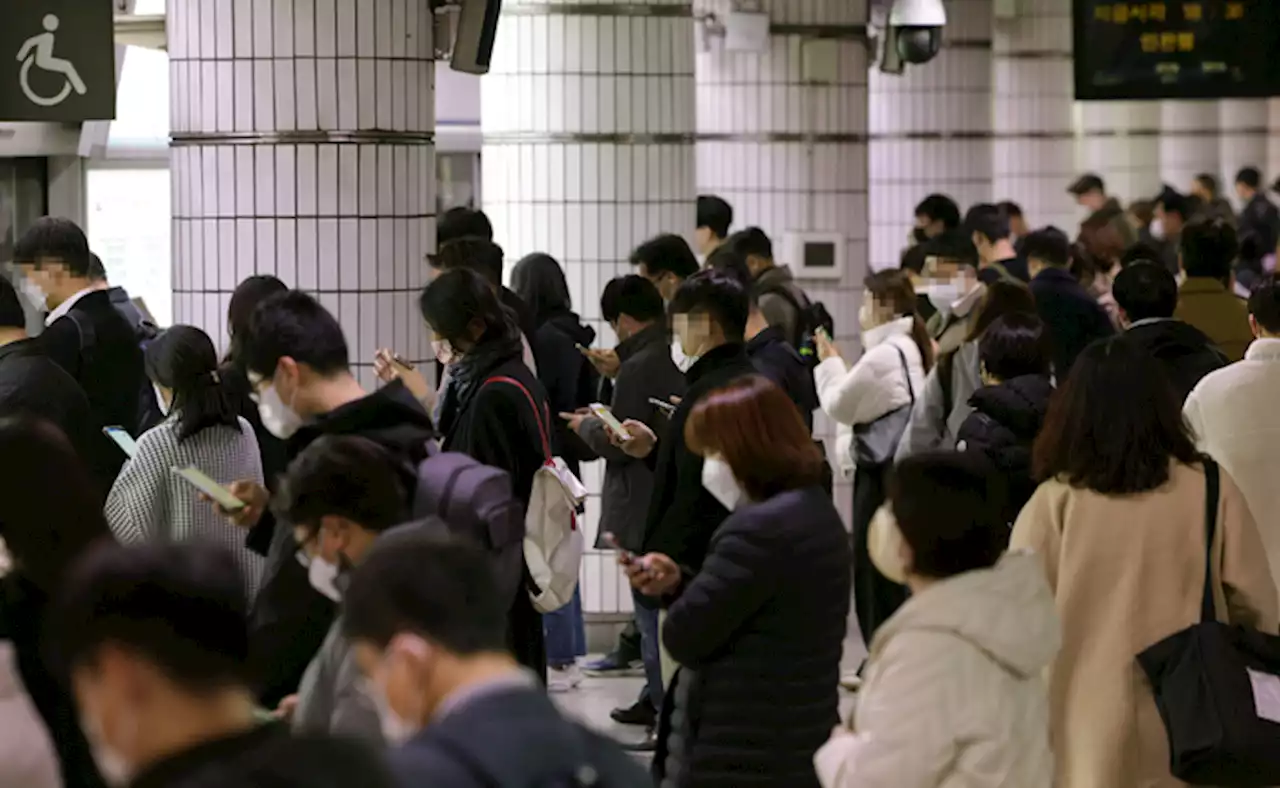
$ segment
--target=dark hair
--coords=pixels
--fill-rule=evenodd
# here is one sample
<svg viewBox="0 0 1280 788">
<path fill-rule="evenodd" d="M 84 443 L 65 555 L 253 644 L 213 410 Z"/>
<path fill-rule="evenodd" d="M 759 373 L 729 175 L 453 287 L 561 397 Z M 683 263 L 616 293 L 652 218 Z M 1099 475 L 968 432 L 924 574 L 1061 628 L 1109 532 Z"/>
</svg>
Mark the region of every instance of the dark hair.
<svg viewBox="0 0 1280 788">
<path fill-rule="evenodd" d="M 1217 196 L 1219 188 L 1218 179 L 1210 173 L 1200 173 L 1195 176 L 1194 180 L 1212 196 Z"/>
<path fill-rule="evenodd" d="M 511 602 L 499 592 L 490 556 L 473 542 L 440 534 L 429 534 L 420 529 L 397 529 L 381 536 L 353 573 L 343 599 L 343 634 L 351 641 L 365 641 L 384 649 L 398 633 L 414 633 L 458 655 L 506 651 L 507 612 Z"/>
<path fill-rule="evenodd" d="M 382 532 L 408 519 L 407 496 L 399 465 L 386 449 L 369 439 L 357 436 L 325 435 L 313 442 L 294 459 L 281 479 L 272 506 L 279 519 L 316 532 L 324 516 L 341 516 L 370 531 Z"/>
<path fill-rule="evenodd" d="M 1023 240 L 1023 253 L 1026 258 L 1039 260 L 1048 265 L 1056 267 L 1067 267 L 1071 261 L 1071 243 L 1067 235 L 1058 228 L 1052 226 L 1030 232 Z"/>
<path fill-rule="evenodd" d="M 720 455 L 733 471 L 735 477 L 753 501 L 763 501 L 783 492 L 817 485 L 821 480 L 822 457 L 792 400 L 777 385 L 760 375 L 747 375 L 703 396 L 694 407 L 684 427 L 684 439 L 690 451 L 704 457 L 710 454 Z"/>
<path fill-rule="evenodd" d="M 90 272 L 91 261 L 88 241 L 82 229 L 70 219 L 46 216 L 36 220 L 14 245 L 13 258 L 14 263 L 41 266 L 43 261 L 61 262 L 74 278 L 87 278 Z"/>
<path fill-rule="evenodd" d="M 745 255 L 730 246 L 726 243 L 716 248 L 706 259 L 706 268 L 717 270 L 738 280 L 750 295 L 752 290 L 753 280 Z"/>
<path fill-rule="evenodd" d="M 1161 364 L 1150 353 L 1119 335 L 1094 342 L 1082 352 L 1052 398 L 1042 431 L 1036 440 L 1033 453 L 1035 475 L 1042 480 L 1059 477 L 1071 485 L 1107 495 L 1137 494 L 1158 488 L 1168 480 L 1170 459 L 1189 465 L 1201 459 L 1182 414 L 1181 403 Z"/>
<path fill-rule="evenodd" d="M 248 654 L 248 608 L 242 576 L 232 552 L 213 543 L 159 541 L 127 546 L 106 543 L 89 550 L 73 568 L 58 597 L 51 620 L 49 654 L 63 677 L 80 665 L 93 665 L 103 644 L 112 643 L 152 663 L 177 684 L 196 691 L 247 685 L 245 665 Z"/>
<path fill-rule="evenodd" d="M 654 284 L 644 277 L 632 274 L 612 279 L 605 287 L 601 297 L 601 307 L 602 317 L 609 323 L 617 321 L 621 316 L 626 315 L 640 322 L 649 322 L 663 319 L 665 315 L 665 307 L 661 295 Z"/>
<path fill-rule="evenodd" d="M 681 284 L 669 306 L 669 314 L 707 314 L 716 322 L 729 342 L 742 342 L 750 310 L 748 291 L 738 278 L 718 270 L 708 269 L 690 276 Z"/>
<path fill-rule="evenodd" d="M 96 253 L 90 252 L 90 263 L 87 278 L 93 282 L 108 282 L 108 277 L 104 263 Z"/>
<path fill-rule="evenodd" d="M 447 210 L 439 216 L 436 226 L 437 247 L 441 247 L 450 242 L 463 238 L 474 238 L 492 241 L 494 236 L 492 224 L 484 212 L 473 208 L 459 206 Z"/>
<path fill-rule="evenodd" d="M 979 358 L 987 373 L 1002 381 L 1029 375 L 1048 375 L 1050 370 L 1050 359 L 1046 344 L 1045 326 L 1035 313 L 1017 312 L 1004 315 L 994 320 L 979 339 Z"/>
<path fill-rule="evenodd" d="M 895 465 L 889 478 L 888 493 L 897 527 L 912 552 L 910 573 L 930 578 L 941 579 L 993 566 L 1008 546 L 1009 532 L 1003 512 L 1008 490 L 1003 479 L 981 452 L 928 452 L 906 458 Z"/>
<path fill-rule="evenodd" d="M 1152 245 L 1145 242 L 1136 242 L 1127 248 L 1120 259 L 1120 264 L 1122 268 L 1128 267 L 1136 262 L 1157 262 L 1161 259 L 1162 255 L 1161 251 Z"/>
<path fill-rule="evenodd" d="M 144 355 L 145 373 L 155 384 L 172 390 L 173 396 L 171 411 L 177 414 L 179 421 L 179 443 L 207 429 L 222 426 L 239 429 L 238 414 L 220 378 L 216 350 L 210 338 L 201 329 L 191 326 L 179 325 L 167 329 L 147 346 Z"/>
<path fill-rule="evenodd" d="M 644 264 L 649 274 L 655 276 L 661 273 L 668 272 L 681 279 L 687 279 L 699 271 L 699 265 L 697 259 L 687 242 L 682 236 L 671 234 L 662 234 L 644 242 L 633 251 L 630 258 L 631 265 Z"/>
<path fill-rule="evenodd" d="M 26 315 L 19 294 L 7 275 L 0 275 L 0 327 L 7 328 L 25 328 L 27 324 Z"/>
<path fill-rule="evenodd" d="M 698 195 L 696 202 L 696 228 L 706 227 L 718 238 L 725 238 L 733 221 L 734 213 L 728 202 L 715 195 Z"/>
<path fill-rule="evenodd" d="M 1036 313 L 1034 296 L 1029 287 L 1022 283 L 1001 279 L 988 285 L 977 308 L 977 316 L 965 338 L 965 342 L 978 340 L 989 326 L 1002 316 L 1018 313 Z"/>
<path fill-rule="evenodd" d="M 753 256 L 769 260 L 773 260 L 773 244 L 768 235 L 760 227 L 752 226 L 733 234 L 726 239 L 725 244 L 734 251 L 746 257 Z"/>
<path fill-rule="evenodd" d="M 886 269 L 867 276 L 864 280 L 864 285 L 880 305 L 890 307 L 896 317 L 911 317 L 913 322 L 912 327 L 912 338 L 920 352 L 924 370 L 928 371 L 932 368 L 934 361 L 933 343 L 924 322 L 918 313 L 916 295 L 907 275 L 900 270 Z"/>
<path fill-rule="evenodd" d="M 1154 218 L 1155 202 L 1152 200 L 1141 199 L 1132 201 L 1126 210 L 1136 218 L 1144 228 L 1151 223 Z"/>
<path fill-rule="evenodd" d="M 281 358 L 288 357 L 300 364 L 305 364 L 321 376 L 330 376 L 349 371 L 349 351 L 341 326 L 333 316 L 309 294 L 295 290 L 268 297 L 255 310 L 241 346 L 244 351 L 243 364 L 248 371 L 267 378 L 273 377 Z"/>
<path fill-rule="evenodd" d="M 420 313 L 434 331 L 455 346 L 459 340 L 471 341 L 470 328 L 477 319 L 485 327 L 477 343 L 497 338 L 515 335 L 518 330 L 481 274 L 465 269 L 451 269 L 442 274 L 424 288 L 419 299 Z"/>
<path fill-rule="evenodd" d="M 976 204 L 967 211 L 963 224 L 968 233 L 977 233 L 992 243 L 1010 237 L 1009 219 L 995 204 Z"/>
<path fill-rule="evenodd" d="M 1211 278 L 1225 283 L 1231 274 L 1232 266 L 1240 250 L 1236 230 L 1223 218 L 1206 218 L 1191 222 L 1183 230 L 1180 240 L 1182 265 L 1188 277 Z"/>
<path fill-rule="evenodd" d="M 1110 264 L 1104 265 L 1085 243 L 1081 241 L 1070 243 L 1070 262 L 1068 268 L 1070 272 L 1078 282 L 1087 285 L 1093 281 L 1100 271 L 1110 269 Z"/>
<path fill-rule="evenodd" d="M 1178 192 L 1167 185 L 1156 200 L 1156 204 L 1167 213 L 1175 213 L 1181 216 L 1185 221 L 1195 213 L 1193 200 L 1189 197 Z"/>
<path fill-rule="evenodd" d="M 922 275 L 927 261 L 928 255 L 926 245 L 922 243 L 918 243 L 903 250 L 900 260 L 900 270 L 909 271 L 917 275 Z"/>
<path fill-rule="evenodd" d="M 1261 278 L 1252 291 L 1248 300 L 1248 307 L 1250 313 L 1261 328 L 1271 334 L 1280 334 L 1280 274 L 1270 273 Z"/>
<path fill-rule="evenodd" d="M 1023 217 L 1023 209 L 1015 202 L 1007 200 L 996 204 L 1001 213 L 1006 219 L 1019 218 Z"/>
<path fill-rule="evenodd" d="M 951 197 L 943 194 L 936 193 L 929 195 L 917 205 L 914 211 L 915 217 L 923 216 L 930 221 L 941 221 L 945 229 L 949 230 L 958 228 L 961 222 L 959 206 Z"/>
<path fill-rule="evenodd" d="M 104 494 L 64 434 L 50 423 L 26 418 L 0 418 L 0 496 L 5 502 L 0 521 L 0 536 L 5 542 L 18 573 L 49 594 L 59 588 L 69 566 L 85 549 L 98 540 L 110 538 L 102 507 Z"/>
<path fill-rule="evenodd" d="M 1235 182 L 1243 185 L 1251 189 L 1256 190 L 1260 188 L 1262 181 L 1262 177 L 1260 171 L 1255 167 L 1250 166 L 1242 168 L 1238 171 L 1235 177 Z"/>
<path fill-rule="evenodd" d="M 1068 188 L 1068 192 L 1074 195 L 1079 196 L 1093 191 L 1106 192 L 1105 183 L 1101 177 L 1093 173 L 1085 173 L 1076 179 Z"/>
<path fill-rule="evenodd" d="M 473 237 L 464 237 L 441 245 L 437 254 L 429 260 L 433 266 L 443 271 L 458 269 L 471 270 L 479 274 L 495 289 L 501 287 L 504 267 L 504 253 L 501 247 L 489 240 Z"/>
<path fill-rule="evenodd" d="M 948 229 L 923 244 L 925 257 L 935 257 L 950 263 L 975 267 L 979 264 L 979 256 L 970 234 L 957 229 Z"/>
<path fill-rule="evenodd" d="M 280 293 L 288 292 L 288 287 L 277 277 L 270 275 L 254 275 L 245 279 L 235 288 L 229 303 L 227 317 L 227 326 L 231 341 L 227 359 L 236 363 L 242 359 L 244 338 L 248 333 L 253 314 L 261 303 L 271 297 Z"/>
<path fill-rule="evenodd" d="M 572 300 L 564 272 L 559 262 L 549 255 L 542 253 L 534 253 L 522 258 L 512 270 L 511 287 L 525 303 L 534 315 L 536 324 L 540 326 L 555 314 L 569 312 L 572 308 Z"/>
<path fill-rule="evenodd" d="M 1082 223 L 1078 240 L 1075 246 L 1082 247 L 1088 254 L 1094 263 L 1094 267 L 1100 270 L 1108 270 L 1126 253 L 1125 239 L 1116 225 L 1116 223 L 1102 217 L 1091 218 Z"/>
<path fill-rule="evenodd" d="M 1162 265 L 1148 261 L 1138 261 L 1122 269 L 1115 278 L 1112 285 L 1112 294 L 1117 304 L 1131 322 L 1151 318 L 1168 318 L 1173 316 L 1178 302 L 1178 287 L 1175 277 Z"/>
</svg>

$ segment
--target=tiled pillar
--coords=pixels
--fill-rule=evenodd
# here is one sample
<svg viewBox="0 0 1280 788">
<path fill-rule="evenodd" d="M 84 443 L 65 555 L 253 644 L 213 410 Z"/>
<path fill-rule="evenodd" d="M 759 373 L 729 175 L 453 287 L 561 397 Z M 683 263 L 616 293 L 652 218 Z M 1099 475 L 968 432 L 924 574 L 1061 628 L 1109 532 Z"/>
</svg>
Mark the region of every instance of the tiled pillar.
<svg viewBox="0 0 1280 788">
<path fill-rule="evenodd" d="M 996 132 L 993 143 L 994 197 L 1019 203 L 1031 227 L 1054 225 L 1071 233 L 1078 221 L 1076 208 L 1064 189 L 1077 174 L 1075 158 L 1071 21 L 1071 0 L 1028 0 L 1014 19 L 995 21 L 993 63 L 993 125 Z"/>
<path fill-rule="evenodd" d="M 600 316 L 599 297 L 609 279 L 632 271 L 627 255 L 641 241 L 665 231 L 692 234 L 695 219 L 693 18 L 689 0 L 631 0 L 583 5 L 554 0 L 507 0 L 503 6 L 490 73 L 481 79 L 482 200 L 507 259 L 507 272 L 525 254 L 544 251 L 559 260 L 565 269 L 575 308 L 598 333 L 597 346 L 611 346 L 613 335 Z M 629 587 L 617 571 L 612 553 L 590 553 L 584 562 L 581 586 L 585 611 L 607 613 L 631 610 Z M 587 542 L 595 542 L 603 463 L 584 465 L 584 481 L 593 494 L 587 503 Z"/>
<path fill-rule="evenodd" d="M 1234 184 L 1235 175 L 1241 168 L 1252 166 L 1263 172 L 1264 182 L 1275 176 L 1268 172 L 1268 140 L 1269 108 L 1267 99 L 1243 100 L 1233 100 L 1225 99 L 1218 102 L 1219 122 L 1219 170 L 1220 192 L 1238 209 L 1242 208 L 1235 195 Z"/>
<path fill-rule="evenodd" d="M 1076 104 L 1077 168 L 1080 172 L 1094 172 L 1104 177 L 1109 193 L 1125 204 L 1136 199 L 1149 199 L 1159 192 L 1162 180 L 1160 132 L 1161 128 L 1160 102 L 1108 101 L 1104 102 L 1080 102 Z M 1064 198 L 1071 199 L 1065 191 L 1070 182 L 1065 180 L 1062 184 Z M 1084 219 L 1084 211 L 1077 211 L 1077 219 Z"/>
<path fill-rule="evenodd" d="M 940 54 L 928 64 L 907 67 L 904 75 L 888 75 L 872 69 L 869 73 L 869 172 L 870 266 L 876 270 L 897 266 L 914 220 L 912 210 L 930 192 L 948 193 L 964 210 L 973 203 L 993 201 L 992 130 L 992 0 L 954 0 L 947 4 L 948 20 Z"/>
<path fill-rule="evenodd" d="M 167 25 L 171 75 L 174 297 L 176 321 L 201 326 L 219 342 L 225 341 L 225 316 L 230 295 L 239 282 L 252 274 L 274 274 L 290 285 L 314 293 L 342 322 L 362 383 L 373 385 L 372 356 L 378 345 L 390 345 L 415 361 L 430 355 L 415 298 L 425 280 L 423 257 L 435 246 L 434 57 L 431 16 L 418 0 L 170 0 Z"/>
<path fill-rule="evenodd" d="M 771 31 L 767 53 L 725 51 L 722 42 L 714 40 L 697 58 L 698 132 L 698 192 L 721 195 L 735 207 L 735 228 L 757 225 L 772 237 L 779 263 L 790 263 L 783 240 L 789 232 L 839 232 L 845 239 L 845 268 L 839 280 L 800 280 L 810 297 L 824 302 L 835 319 L 837 338 L 852 342 L 858 334 L 858 308 L 867 266 L 867 49 L 865 37 L 866 6 L 859 0 L 820 4 L 804 0 L 765 0 L 757 8 L 770 16 Z M 698 15 L 714 14 L 720 22 L 733 5 L 725 0 L 703 0 L 697 4 Z M 844 510 L 851 506 L 851 490 L 838 486 L 835 499 Z M 819 437 L 834 437 L 834 428 L 819 414 L 816 430 Z"/>
<path fill-rule="evenodd" d="M 1188 192 L 1196 175 L 1202 173 L 1216 174 L 1220 171 L 1221 153 L 1219 143 L 1219 101 L 1166 100 L 1159 102 L 1161 121 L 1159 144 L 1162 182 L 1184 193 Z"/>
<path fill-rule="evenodd" d="M 1280 98 L 1267 99 L 1268 132 L 1266 161 L 1258 165 L 1263 172 L 1263 178 L 1264 184 L 1268 185 L 1280 175 Z"/>
</svg>

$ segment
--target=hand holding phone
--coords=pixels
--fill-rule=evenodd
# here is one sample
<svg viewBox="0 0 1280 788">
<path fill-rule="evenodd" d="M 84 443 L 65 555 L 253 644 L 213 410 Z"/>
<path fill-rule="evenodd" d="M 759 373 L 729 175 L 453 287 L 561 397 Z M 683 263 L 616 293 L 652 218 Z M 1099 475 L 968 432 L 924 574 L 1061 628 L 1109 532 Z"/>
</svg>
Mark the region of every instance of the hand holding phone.
<svg viewBox="0 0 1280 788">
<path fill-rule="evenodd" d="M 591 413 L 602 422 L 603 422 L 608 429 L 624 441 L 630 440 L 631 436 L 629 432 L 617 418 L 612 413 L 608 407 L 600 403 L 591 403 L 589 407 Z"/>
<path fill-rule="evenodd" d="M 618 552 L 618 559 L 620 564 L 624 566 L 631 566 L 638 560 L 637 556 L 633 553 L 621 547 L 617 540 L 615 535 L 611 532 L 605 532 L 601 534 L 601 541 L 609 548 Z"/>
<path fill-rule="evenodd" d="M 245 508 L 246 504 L 229 490 L 198 469 L 192 466 L 182 467 L 173 466 L 170 471 L 178 476 L 216 503 L 228 512 L 235 512 Z"/>
<path fill-rule="evenodd" d="M 135 457 L 138 452 L 138 445 L 134 439 L 123 427 L 117 426 L 109 426 L 103 428 L 103 433 L 114 441 L 129 458 Z"/>
</svg>

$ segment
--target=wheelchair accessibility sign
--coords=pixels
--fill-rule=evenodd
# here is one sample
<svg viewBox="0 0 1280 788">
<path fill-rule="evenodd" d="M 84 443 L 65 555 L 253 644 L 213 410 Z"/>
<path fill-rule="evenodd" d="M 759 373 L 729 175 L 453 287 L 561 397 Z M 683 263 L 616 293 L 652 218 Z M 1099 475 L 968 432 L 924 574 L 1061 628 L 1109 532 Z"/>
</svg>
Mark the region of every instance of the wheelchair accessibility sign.
<svg viewBox="0 0 1280 788">
<path fill-rule="evenodd" d="M 115 110 L 115 52 L 111 0 L 0 0 L 0 121 L 73 121 L 113 119 Z"/>
</svg>

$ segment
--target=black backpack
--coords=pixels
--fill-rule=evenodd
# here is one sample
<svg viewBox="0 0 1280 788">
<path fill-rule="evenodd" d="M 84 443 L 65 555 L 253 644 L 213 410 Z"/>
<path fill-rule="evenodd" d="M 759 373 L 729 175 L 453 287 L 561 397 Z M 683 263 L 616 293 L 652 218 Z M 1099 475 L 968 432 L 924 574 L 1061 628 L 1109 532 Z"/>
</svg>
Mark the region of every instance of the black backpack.
<svg viewBox="0 0 1280 788">
<path fill-rule="evenodd" d="M 830 337 L 835 335 L 834 320 L 822 302 L 811 301 L 803 291 L 784 284 L 778 284 L 757 292 L 757 297 L 768 295 L 778 295 L 785 299 L 795 310 L 797 315 L 796 336 L 786 338 L 794 344 L 795 348 L 810 369 L 816 368 L 819 362 L 814 338 L 818 330 L 822 328 Z"/>
</svg>

